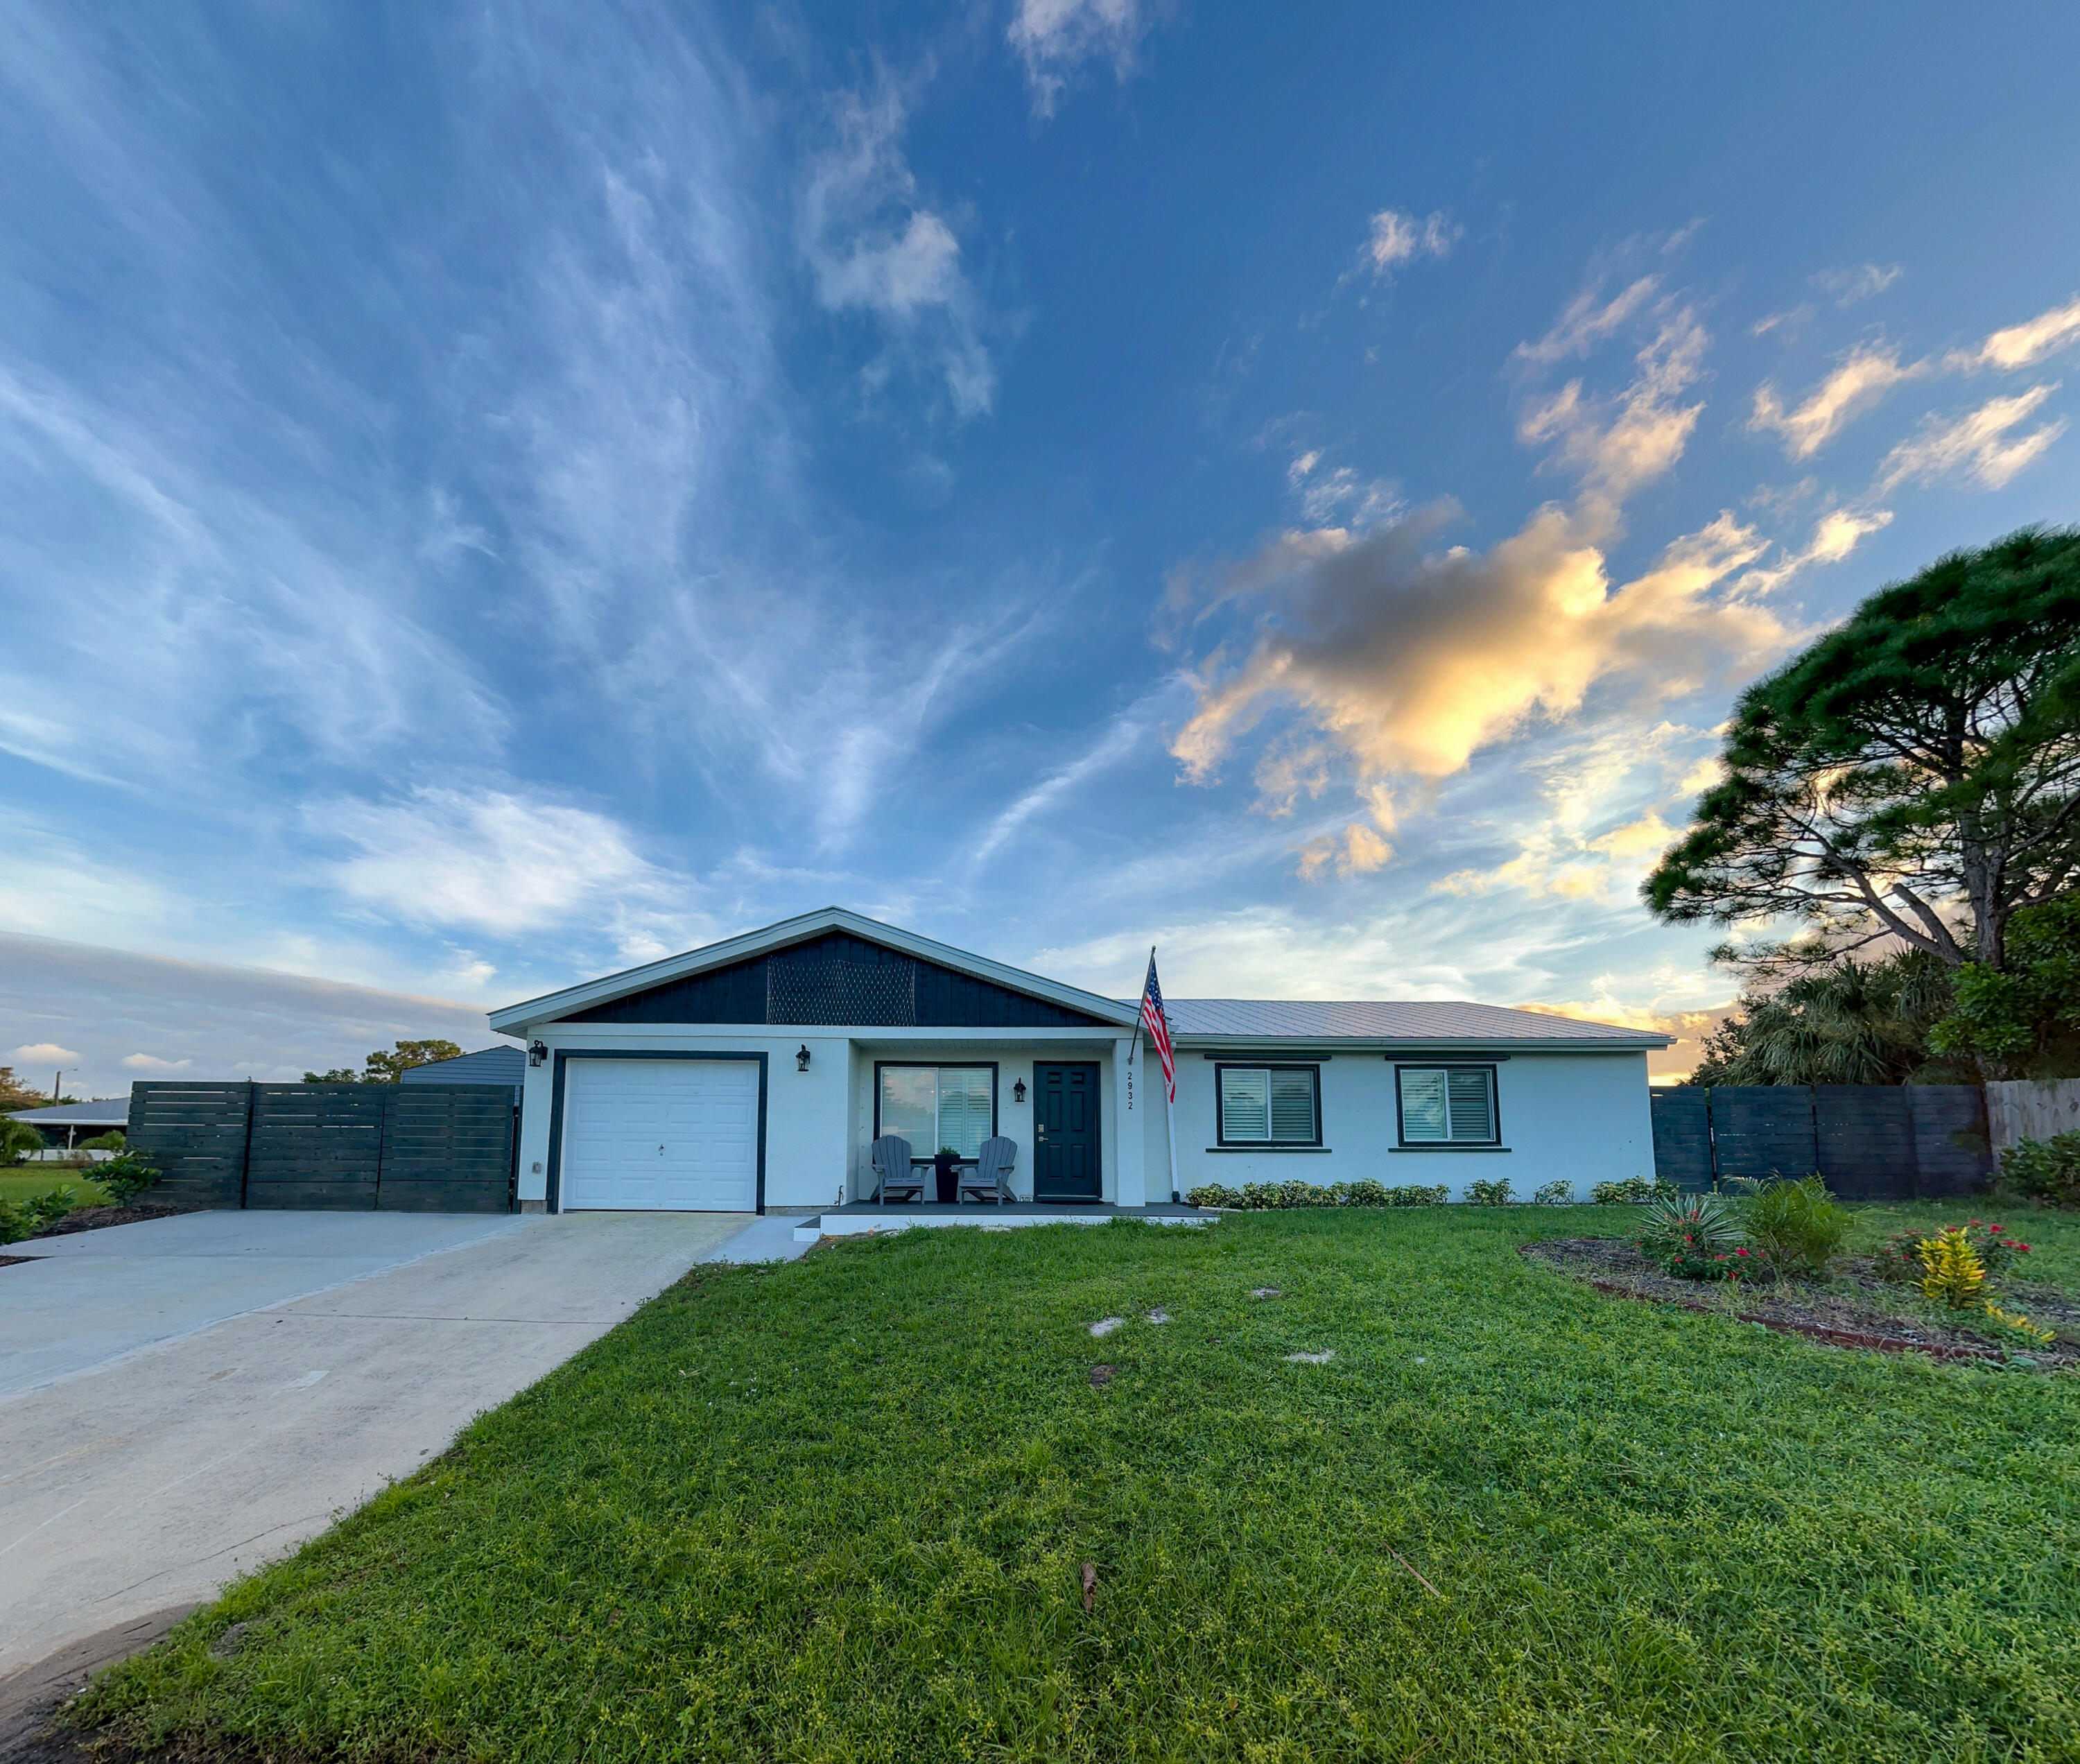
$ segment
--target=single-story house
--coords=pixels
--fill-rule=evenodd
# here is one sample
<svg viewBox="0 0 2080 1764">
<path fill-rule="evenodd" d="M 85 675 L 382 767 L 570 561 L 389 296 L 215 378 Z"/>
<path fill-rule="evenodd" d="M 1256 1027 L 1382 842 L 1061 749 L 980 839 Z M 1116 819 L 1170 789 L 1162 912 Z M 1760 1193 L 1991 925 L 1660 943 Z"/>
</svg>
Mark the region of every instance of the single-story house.
<svg viewBox="0 0 2080 1764">
<path fill-rule="evenodd" d="M 128 1127 L 128 1099 L 118 1097 L 43 1106 L 10 1111 L 9 1118 L 36 1127 L 44 1134 L 47 1144 L 59 1150 L 71 1148 L 80 1138 L 90 1138 Z"/>
<path fill-rule="evenodd" d="M 512 1087 L 517 1105 L 525 1076 L 526 1056 L 520 1048 L 502 1044 L 408 1069 L 400 1074 L 400 1082 L 408 1085 L 505 1085 Z"/>
<path fill-rule="evenodd" d="M 1375 1178 L 1392 1186 L 1441 1183 L 1458 1196 L 1472 1179 L 1509 1178 L 1519 1197 L 1556 1179 L 1586 1186 L 1654 1170 L 1646 1056 L 1667 1037 L 1518 1010 L 1445 1002 L 1168 1001 L 1177 1070 L 1173 1171 L 1160 1066 L 1139 1023 L 1138 1001 L 1105 998 L 830 907 L 726 941 L 496 1010 L 490 1025 L 526 1045 L 518 1194 L 522 1210 L 636 1209 L 814 1212 L 872 1198 L 875 1138 L 900 1134 L 921 1159 L 945 1149 L 972 1159 L 984 1140 L 1001 1135 L 1017 1147 L 1010 1183 L 1021 1201 L 1144 1208 L 1210 1182 Z"/>
</svg>

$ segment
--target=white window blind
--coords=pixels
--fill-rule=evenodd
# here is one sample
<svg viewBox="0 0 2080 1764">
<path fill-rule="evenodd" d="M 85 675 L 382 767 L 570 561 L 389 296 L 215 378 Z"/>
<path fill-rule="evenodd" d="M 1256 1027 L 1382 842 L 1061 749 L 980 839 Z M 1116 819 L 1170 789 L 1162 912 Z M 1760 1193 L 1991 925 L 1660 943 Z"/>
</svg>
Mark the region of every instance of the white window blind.
<svg viewBox="0 0 2080 1764">
<path fill-rule="evenodd" d="M 965 1158 L 976 1157 L 992 1130 L 992 1073 L 989 1069 L 886 1065 L 881 1070 L 880 1132 L 899 1135 L 910 1142 L 914 1157 L 926 1157 L 948 1146 Z"/>
<path fill-rule="evenodd" d="M 1227 1141 L 1265 1141 L 1269 1140 L 1269 1073 L 1262 1069 L 1223 1069 L 1221 1073 L 1221 1138 Z"/>
<path fill-rule="evenodd" d="M 1311 1069 L 1294 1070 L 1224 1066 L 1219 1074 L 1219 1137 L 1224 1144 L 1250 1143 L 1310 1144 L 1317 1142 L 1316 1074 Z"/>
<path fill-rule="evenodd" d="M 1486 1067 L 1428 1068 L 1399 1068 L 1403 1139 L 1407 1144 L 1492 1143 L 1497 1139 L 1492 1069 Z"/>
</svg>

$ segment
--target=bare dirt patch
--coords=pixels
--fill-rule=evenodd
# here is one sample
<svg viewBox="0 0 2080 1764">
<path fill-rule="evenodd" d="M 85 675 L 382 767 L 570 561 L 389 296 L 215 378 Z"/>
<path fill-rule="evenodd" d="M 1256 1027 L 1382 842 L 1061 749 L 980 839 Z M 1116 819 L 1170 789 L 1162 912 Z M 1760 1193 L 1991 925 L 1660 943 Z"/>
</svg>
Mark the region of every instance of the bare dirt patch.
<svg viewBox="0 0 2080 1764">
<path fill-rule="evenodd" d="M 1711 1283 L 1687 1280 L 1664 1273 L 1625 1241 L 1604 1238 L 1549 1239 L 1521 1246 L 1519 1253 L 1617 1297 L 1673 1304 L 1833 1343 L 1884 1351 L 1915 1351 L 1944 1359 L 1999 1361 L 2009 1355 L 1994 1334 L 1971 1326 L 1972 1312 L 1948 1313 L 1921 1303 L 1910 1290 L 1876 1278 L 1868 1256 L 1840 1256 L 1826 1282 L 1798 1280 Z M 2080 1303 L 2057 1289 L 2012 1283 L 1992 1296 L 2005 1308 L 2057 1332 L 2057 1339 L 2028 1355 L 2043 1367 L 2080 1366 Z"/>
</svg>

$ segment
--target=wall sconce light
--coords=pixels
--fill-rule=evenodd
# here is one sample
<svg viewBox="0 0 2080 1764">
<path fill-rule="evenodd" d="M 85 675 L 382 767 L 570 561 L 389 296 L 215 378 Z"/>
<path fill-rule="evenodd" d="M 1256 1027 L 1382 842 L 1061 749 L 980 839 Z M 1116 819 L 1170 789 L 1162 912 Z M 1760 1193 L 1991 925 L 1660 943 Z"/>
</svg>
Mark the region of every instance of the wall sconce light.
<svg viewBox="0 0 2080 1764">
<path fill-rule="evenodd" d="M 1025 1082 L 1022 1079 L 1014 1082 L 1013 1090 L 1014 1102 L 1022 1104 L 1025 1102 L 1026 1089 Z"/>
<path fill-rule="evenodd" d="M 544 1043 L 539 1040 L 534 1040 L 529 1043 L 526 1050 L 528 1063 L 532 1067 L 539 1067 L 547 1060 L 549 1051 Z"/>
<path fill-rule="evenodd" d="M 811 1059 L 811 1051 L 805 1043 L 800 1046 L 795 1056 L 798 1071 L 805 1073 L 809 1069 Z"/>
</svg>

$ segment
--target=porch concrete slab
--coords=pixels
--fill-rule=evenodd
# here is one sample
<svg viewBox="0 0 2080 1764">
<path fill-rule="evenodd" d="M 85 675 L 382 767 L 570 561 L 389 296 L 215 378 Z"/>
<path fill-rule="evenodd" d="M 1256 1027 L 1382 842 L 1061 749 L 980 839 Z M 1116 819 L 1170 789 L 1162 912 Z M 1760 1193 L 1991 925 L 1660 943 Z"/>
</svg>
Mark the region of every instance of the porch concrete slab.
<svg viewBox="0 0 2080 1764">
<path fill-rule="evenodd" d="M 1103 1224 L 1121 1217 L 1155 1224 L 1198 1226 L 1217 1222 L 1218 1212 L 1180 1205 L 1120 1206 L 1110 1203 L 1023 1203 L 999 1206 L 904 1203 L 885 1208 L 872 1203 L 856 1203 L 797 1221 L 796 1237 L 811 1242 L 823 1236 L 840 1237 L 918 1228 L 965 1228 L 999 1230 L 1052 1224 Z"/>
<path fill-rule="evenodd" d="M 704 1262 L 742 1264 L 778 1262 L 794 1260 L 806 1254 L 819 1236 L 814 1231 L 805 1235 L 797 1228 L 815 1221 L 796 1216 L 770 1215 L 759 1218 L 703 1257 Z"/>
<path fill-rule="evenodd" d="M 68 1251 L 71 1281 L 53 1281 L 49 1265 L 0 1267 L 8 1320 L 55 1341 L 82 1305 L 115 1313 L 110 1323 L 78 1325 L 108 1356 L 0 1401 L 0 1674 L 105 1629 L 172 1605 L 211 1598 L 224 1583 L 288 1551 L 446 1447 L 464 1423 L 542 1377 L 751 1222 L 745 1214 L 585 1213 L 555 1216 L 396 1216 L 422 1230 L 418 1255 L 279 1299 L 282 1261 L 302 1263 L 311 1283 L 326 1258 L 256 1251 L 243 1258 L 254 1284 L 239 1292 L 219 1264 L 242 1243 L 280 1246 L 295 1235 L 273 1219 L 346 1225 L 365 1259 L 384 1250 L 382 1216 L 262 1215 L 256 1239 L 220 1225 L 198 1233 L 191 1215 L 87 1235 L 157 1232 L 174 1242 L 163 1255 Z M 163 1268 L 183 1265 L 233 1315 L 177 1335 L 152 1339 L 174 1297 Z M 146 1262 L 161 1264 L 130 1320 L 128 1283 Z M 220 1254 L 187 1253 L 211 1240 Z"/>
</svg>

